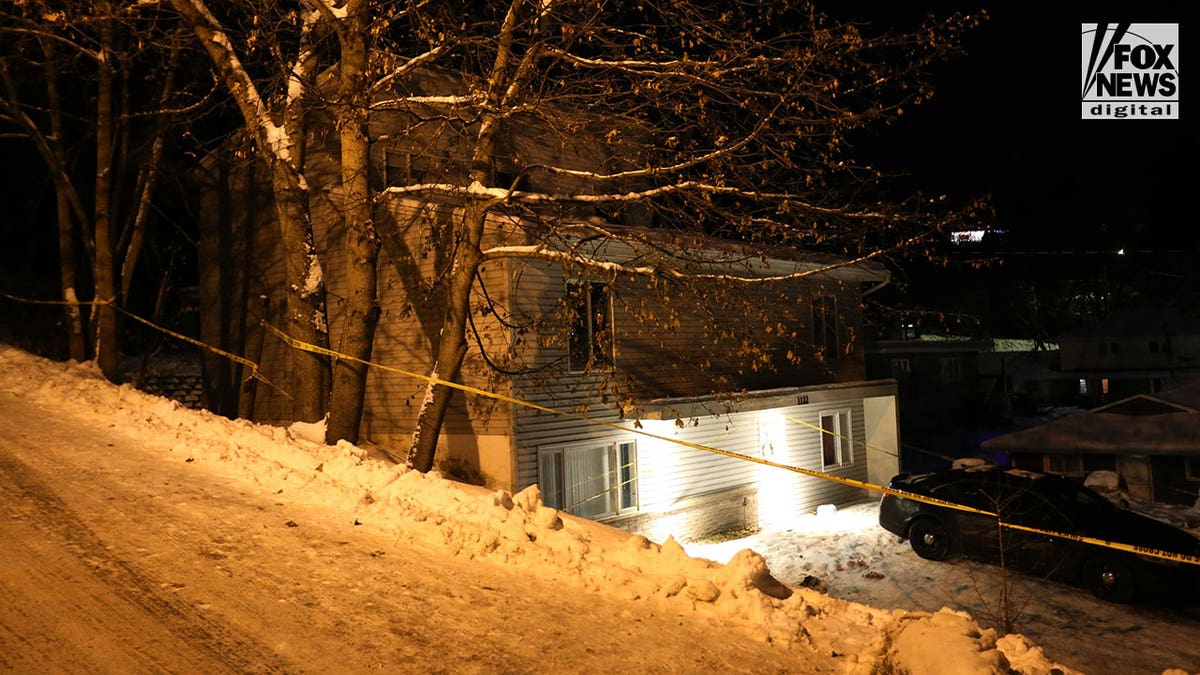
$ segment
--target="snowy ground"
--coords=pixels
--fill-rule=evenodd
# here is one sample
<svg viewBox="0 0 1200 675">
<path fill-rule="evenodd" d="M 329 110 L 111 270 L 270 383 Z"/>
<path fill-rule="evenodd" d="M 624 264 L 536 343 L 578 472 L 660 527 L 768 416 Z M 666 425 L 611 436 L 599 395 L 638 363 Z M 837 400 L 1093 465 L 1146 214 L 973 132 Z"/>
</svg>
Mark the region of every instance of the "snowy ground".
<svg viewBox="0 0 1200 675">
<path fill-rule="evenodd" d="M 89 366 L 52 363 L 0 346 L 0 670 L 23 672 L 587 672 L 617 668 L 650 672 L 1049 673 L 1056 667 L 1030 639 L 982 628 L 967 615 L 939 608 L 966 607 L 965 566 L 919 567 L 904 547 L 869 525 L 870 508 L 853 509 L 790 533 L 760 534 L 752 543 L 765 557 L 730 542 L 703 552 L 718 563 L 690 556 L 671 540 L 661 545 L 542 507 L 535 489 L 515 495 L 478 489 L 391 465 L 350 444 L 329 447 L 305 439 L 313 430 L 303 426 L 281 429 L 225 420 L 100 380 Z M 1107 642 L 1051 654 L 1066 665 L 1079 652 L 1104 649 L 1146 635 L 1148 646 L 1136 662 L 1076 661 L 1083 672 L 1160 672 L 1172 666 L 1197 670 L 1195 623 L 1083 603 L 1080 594 L 1055 587 L 1042 613 L 1067 612 L 1044 637 L 1064 636 L 1063 624 L 1107 625 Z M 815 577 L 831 594 L 800 586 L 806 574 Z M 1027 632 L 1049 622 L 1040 615 Z"/>
<path fill-rule="evenodd" d="M 906 542 L 877 526 L 878 503 L 874 500 L 827 515 L 805 517 L 788 532 L 763 532 L 741 539 L 684 546 L 689 554 L 723 562 L 739 550 L 749 548 L 763 554 L 774 577 L 790 585 L 808 584 L 833 596 L 884 608 L 935 611 L 943 607 L 969 612 L 983 627 L 1000 626 L 1001 570 L 996 566 L 971 561 L 933 562 L 918 558 Z M 1083 672 L 1099 674 L 1159 673 L 1171 666 L 1200 673 L 1200 608 L 1175 608 L 1120 605 L 1100 601 L 1081 588 L 1027 576 L 1010 576 L 1016 629 L 1041 647 L 1049 658 Z M 1198 521 L 1196 510 L 1135 505 L 1136 509 L 1181 527 Z"/>
</svg>

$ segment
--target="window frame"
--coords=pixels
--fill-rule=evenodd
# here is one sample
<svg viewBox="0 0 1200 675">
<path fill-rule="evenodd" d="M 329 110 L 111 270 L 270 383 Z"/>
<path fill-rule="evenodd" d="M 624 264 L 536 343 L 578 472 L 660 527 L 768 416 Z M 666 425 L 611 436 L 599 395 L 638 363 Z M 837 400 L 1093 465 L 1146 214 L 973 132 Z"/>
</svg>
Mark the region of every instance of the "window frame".
<svg viewBox="0 0 1200 675">
<path fill-rule="evenodd" d="M 609 519 L 640 511 L 638 483 L 637 444 L 633 439 L 608 443 L 600 442 L 571 444 L 538 450 L 538 482 L 545 504 L 571 514 L 595 520 Z M 602 464 L 605 468 L 603 476 L 569 477 L 569 454 L 585 452 L 604 453 Z M 583 495 L 573 494 L 594 479 L 602 480 L 602 489 L 598 494 L 582 499 Z M 597 512 L 582 507 L 598 499 L 603 499 L 602 505 Z"/>
<path fill-rule="evenodd" d="M 571 279 L 566 281 L 564 295 L 570 315 L 567 342 L 567 370 L 571 373 L 581 373 L 595 371 L 610 371 L 615 368 L 616 336 L 612 286 L 606 282 L 582 279 Z M 602 292 L 605 305 L 602 319 L 598 319 L 594 307 L 596 290 Z M 582 364 L 577 362 L 581 345 L 585 345 L 588 355 Z M 582 294 L 583 308 L 576 307 L 574 299 Z M 607 344 L 597 338 L 607 333 Z M 578 291 L 573 287 L 585 287 L 587 292 Z M 577 335 L 586 331 L 586 335 L 580 341 Z"/>
<path fill-rule="evenodd" d="M 820 435 L 821 465 L 823 470 L 846 467 L 854 465 L 852 410 L 847 409 L 821 410 L 818 414 L 818 427 L 821 431 Z M 826 419 L 832 420 L 832 426 L 826 427 Z"/>
</svg>

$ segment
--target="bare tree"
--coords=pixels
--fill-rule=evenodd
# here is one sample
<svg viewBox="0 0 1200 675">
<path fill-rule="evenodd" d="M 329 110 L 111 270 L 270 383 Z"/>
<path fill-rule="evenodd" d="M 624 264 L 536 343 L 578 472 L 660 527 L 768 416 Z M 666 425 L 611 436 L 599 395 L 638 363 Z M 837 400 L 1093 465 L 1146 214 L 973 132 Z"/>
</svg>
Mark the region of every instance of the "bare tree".
<svg viewBox="0 0 1200 675">
<path fill-rule="evenodd" d="M 90 225 L 90 219 L 86 216 L 82 198 L 74 188 L 68 164 L 63 117 L 63 104 L 60 92 L 57 52 L 53 39 L 47 36 L 36 41 L 41 53 L 46 86 L 46 121 L 39 125 L 25 104 L 25 98 L 13 75 L 18 54 L 7 55 L 0 69 L 5 95 L 0 98 L 0 107 L 4 112 L 3 118 L 15 129 L 14 133 L 34 141 L 53 178 L 55 186 L 61 297 L 64 302 L 65 322 L 68 328 L 68 353 L 71 359 L 82 362 L 87 359 L 87 343 L 76 284 L 77 274 L 74 247 L 74 222 L 84 226 Z M 27 41 L 24 48 L 26 56 L 33 48 Z"/>
<path fill-rule="evenodd" d="M 81 360 L 88 356 L 87 337 L 77 284 L 83 278 L 91 277 L 93 306 L 91 325 L 97 363 L 108 378 L 117 379 L 119 334 L 116 308 L 128 300 L 143 242 L 164 145 L 174 115 L 166 107 L 176 103 L 173 73 L 178 63 L 170 43 L 171 31 L 142 18 L 135 9 L 108 2 L 61 5 L 37 1 L 6 5 L 0 15 L 0 33 L 6 38 L 0 70 L 0 119 L 9 132 L 33 141 L 55 185 L 61 287 L 68 329 L 69 356 Z M 153 149 L 148 155 L 130 145 L 144 140 L 144 119 L 155 123 Z M 81 242 L 88 268 L 79 274 L 75 243 Z M 140 81 L 159 82 L 151 73 L 163 75 L 164 87 L 155 94 Z M 82 150 L 86 138 L 91 151 Z M 139 181 L 129 179 L 140 171 Z"/>
<path fill-rule="evenodd" d="M 305 92 L 312 85 L 320 59 L 312 41 L 322 13 L 312 8 L 293 17 L 298 24 L 293 52 L 283 58 L 281 48 L 276 51 L 287 74 L 283 86 L 265 94 L 245 65 L 230 34 L 202 0 L 171 0 L 171 5 L 182 16 L 209 55 L 219 75 L 233 99 L 269 171 L 274 194 L 274 205 L 284 251 L 286 282 L 286 332 L 297 340 L 326 349 L 329 345 L 326 306 L 326 285 L 320 261 L 316 253 L 308 202 L 308 187 L 304 178 Z M 325 416 L 329 389 L 329 363 L 326 355 L 300 350 L 292 350 L 292 392 L 297 419 L 314 422 Z M 270 24 L 264 16 L 263 23 L 251 39 L 266 39 L 283 24 Z"/>
<path fill-rule="evenodd" d="M 473 296 L 482 292 L 478 273 L 486 263 L 515 255 L 611 275 L 646 278 L 648 293 L 693 285 L 698 298 L 714 286 L 763 282 L 761 273 L 714 272 L 678 254 L 687 234 L 723 237 L 753 246 L 746 260 L 765 258 L 776 247 L 817 248 L 860 261 L 910 245 L 951 217 L 920 196 L 889 202 L 878 198 L 879 173 L 852 160 L 847 147 L 855 130 L 886 122 L 929 96 L 924 69 L 955 51 L 956 37 L 976 20 L 959 16 L 933 21 L 908 33 L 866 34 L 860 27 L 827 19 L 807 3 L 603 3 L 598 5 L 565 0 L 472 3 L 368 0 L 307 0 L 276 16 L 265 3 L 240 32 L 225 28 L 203 0 L 170 0 L 212 58 L 271 174 L 288 278 L 288 334 L 324 349 L 329 346 L 322 269 L 314 251 L 304 163 L 305 115 L 317 104 L 332 112 L 340 149 L 340 212 L 347 237 L 344 251 L 348 279 L 337 345 L 349 358 L 334 358 L 328 439 L 356 438 L 377 316 L 376 268 L 380 241 L 396 237 L 375 222 L 391 203 L 426 204 L 443 215 L 405 265 L 422 256 L 434 260 L 435 278 L 406 281 L 408 306 L 417 314 L 433 359 L 407 458 L 418 469 L 429 470 L 454 389 L 475 331 Z M 424 146 L 426 169 L 371 184 L 368 121 L 378 115 L 407 120 L 395 131 L 409 147 Z M 297 353 L 297 418 L 316 419 L 322 413 L 330 375 L 324 357 Z M 661 254 L 622 266 L 600 265 L 578 245 L 605 241 L 630 243 Z M 485 233 L 497 217 L 517 225 L 525 245 L 494 246 Z M 532 130 L 546 152 L 531 151 L 512 140 Z M 319 74 L 337 60 L 337 84 Z M 648 303 L 641 315 L 657 320 Z"/>
<path fill-rule="evenodd" d="M 406 111 L 417 121 L 410 129 L 444 129 L 432 145 L 450 146 L 445 155 L 466 159 L 465 172 L 420 175 L 408 184 L 387 187 L 387 198 L 449 200 L 461 205 L 448 232 L 431 232 L 429 247 L 444 265 L 436 287 L 441 307 L 429 331 L 433 357 L 429 372 L 436 380 L 458 382 L 471 337 L 472 297 L 483 264 L 514 254 L 588 269 L 603 275 L 638 275 L 680 286 L 699 279 L 710 285 L 750 282 L 752 274 L 699 274 L 677 255 L 613 268 L 555 241 L 631 241 L 648 250 L 665 250 L 657 235 L 704 234 L 748 242 L 764 254 L 781 245 L 826 250 L 862 260 L 914 242 L 949 218 L 919 196 L 887 203 L 878 196 L 879 173 L 854 162 L 848 152 L 852 133 L 866 125 L 886 122 L 931 95 L 923 76 L 928 65 L 953 53 L 958 35 L 976 20 L 954 15 L 906 33 L 867 34 L 861 27 L 828 19 L 807 3 L 602 3 L 513 0 L 468 6 L 455 3 L 416 4 L 403 18 L 405 34 L 445 36 L 444 47 L 433 64 L 447 75 L 432 89 L 415 77 L 390 77 L 391 95 L 374 101 L 377 110 Z M 410 464 L 425 471 L 433 465 L 438 435 L 455 388 L 433 381 L 427 386 L 409 451 Z M 565 147 L 585 137 L 598 140 L 590 164 L 522 155 L 505 141 L 533 127 L 542 130 L 541 143 Z M 532 244 L 489 248 L 484 225 L 499 214 L 520 222 Z M 622 220 L 647 224 L 648 229 L 614 227 Z"/>
</svg>

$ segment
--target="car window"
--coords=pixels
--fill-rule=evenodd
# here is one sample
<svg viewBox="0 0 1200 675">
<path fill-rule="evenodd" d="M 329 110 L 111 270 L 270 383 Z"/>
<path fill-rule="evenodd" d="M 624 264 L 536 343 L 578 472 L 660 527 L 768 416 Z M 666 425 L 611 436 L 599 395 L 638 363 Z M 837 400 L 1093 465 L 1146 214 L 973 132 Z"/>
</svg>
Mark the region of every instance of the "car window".
<svg viewBox="0 0 1200 675">
<path fill-rule="evenodd" d="M 1000 511 L 1000 516 L 1009 522 L 1044 529 L 1067 532 L 1074 530 L 1069 508 L 1064 508 L 1063 504 L 1032 489 L 1016 490 L 1003 504 Z"/>
<path fill-rule="evenodd" d="M 964 479 L 950 482 L 939 486 L 931 491 L 938 498 L 958 504 L 988 511 L 994 511 L 994 499 L 991 498 L 991 493 L 995 491 L 990 489 L 985 482 L 974 479 Z"/>
<path fill-rule="evenodd" d="M 1112 505 L 1103 497 L 1083 487 L 1068 483 L 1061 483 L 1054 486 L 1053 490 L 1048 490 L 1046 496 L 1061 509 L 1075 519 L 1084 521 L 1094 519 L 1102 516 L 1110 510 Z"/>
</svg>

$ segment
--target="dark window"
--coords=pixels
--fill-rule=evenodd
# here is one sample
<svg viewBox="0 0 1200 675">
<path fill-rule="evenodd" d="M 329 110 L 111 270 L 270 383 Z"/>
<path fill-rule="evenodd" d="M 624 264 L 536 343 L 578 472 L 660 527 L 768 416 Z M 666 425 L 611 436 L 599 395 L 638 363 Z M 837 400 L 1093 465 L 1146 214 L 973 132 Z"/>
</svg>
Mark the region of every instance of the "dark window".
<svg viewBox="0 0 1200 675">
<path fill-rule="evenodd" d="M 505 190 L 511 189 L 518 192 L 526 192 L 530 191 L 530 184 L 527 175 L 520 173 L 518 169 L 514 168 L 509 168 L 505 169 L 497 169 L 494 178 L 496 187 Z"/>
<path fill-rule="evenodd" d="M 937 486 L 931 490 L 933 496 L 946 501 L 983 510 L 991 511 L 995 509 L 994 499 L 988 496 L 975 481 L 957 481 Z"/>
<path fill-rule="evenodd" d="M 1045 455 L 1045 472 L 1062 475 L 1078 476 L 1083 474 L 1083 465 L 1082 456 L 1078 454 L 1064 454 L 1060 455 Z"/>
<path fill-rule="evenodd" d="M 1102 470 L 1109 471 L 1116 471 L 1116 458 L 1112 455 L 1105 455 L 1087 454 L 1082 456 L 1083 462 L 1083 469 L 1085 473 L 1089 473 Z"/>
<path fill-rule="evenodd" d="M 1189 481 L 1200 481 L 1200 458 L 1185 458 L 1185 479 Z"/>
<path fill-rule="evenodd" d="M 853 455 L 851 442 L 852 434 L 850 418 L 850 411 L 820 412 L 820 419 L 823 468 L 828 468 L 853 464 Z"/>
<path fill-rule="evenodd" d="M 385 178 L 389 187 L 399 187 L 429 183 L 462 183 L 467 177 L 466 164 L 453 158 L 447 152 L 430 151 L 418 153 L 395 151 L 386 151 Z"/>
<path fill-rule="evenodd" d="M 840 354 L 839 332 L 835 297 L 827 295 L 821 295 L 814 298 L 812 303 L 813 315 L 813 343 L 817 350 L 827 358 L 838 358 Z"/>
<path fill-rule="evenodd" d="M 600 282 L 577 282 L 567 283 L 567 299 L 571 312 L 571 321 L 569 341 L 569 370 L 576 371 L 611 368 L 613 363 L 614 345 L 611 293 L 608 285 Z"/>
<path fill-rule="evenodd" d="M 940 377 L 943 382 L 950 383 L 961 381 L 962 377 L 961 359 L 957 357 L 945 357 L 940 359 Z"/>
<path fill-rule="evenodd" d="M 631 442 L 618 444 L 618 474 L 620 487 L 619 510 L 636 509 L 638 505 L 637 488 L 636 453 L 636 446 Z"/>
</svg>

